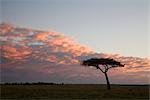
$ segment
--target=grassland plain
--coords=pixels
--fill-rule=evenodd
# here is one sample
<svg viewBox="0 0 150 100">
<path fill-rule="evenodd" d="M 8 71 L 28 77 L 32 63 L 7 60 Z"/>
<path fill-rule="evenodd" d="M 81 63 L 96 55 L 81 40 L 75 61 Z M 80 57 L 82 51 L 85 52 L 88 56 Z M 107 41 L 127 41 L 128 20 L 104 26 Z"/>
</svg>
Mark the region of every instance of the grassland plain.
<svg viewBox="0 0 150 100">
<path fill-rule="evenodd" d="M 66 84 L 64 85 L 1 85 L 1 100 L 149 100 L 149 86 L 147 85 L 110 85 L 112 86 L 112 90 L 109 91 L 107 90 L 105 85 L 91 84 Z"/>
</svg>

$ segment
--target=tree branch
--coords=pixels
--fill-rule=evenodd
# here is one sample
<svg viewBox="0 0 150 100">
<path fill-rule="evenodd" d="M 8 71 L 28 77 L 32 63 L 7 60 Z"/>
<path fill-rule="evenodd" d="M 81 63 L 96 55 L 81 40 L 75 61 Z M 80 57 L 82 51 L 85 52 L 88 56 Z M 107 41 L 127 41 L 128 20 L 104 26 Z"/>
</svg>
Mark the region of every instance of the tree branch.
<svg viewBox="0 0 150 100">
<path fill-rule="evenodd" d="M 104 66 L 105 68 L 105 72 L 109 71 L 108 70 L 108 65 L 105 64 Z"/>
<path fill-rule="evenodd" d="M 110 69 L 118 66 L 114 66 L 108 67 L 108 65 L 106 70 L 108 70 L 106 72 Z"/>
<path fill-rule="evenodd" d="M 96 66 L 99 70 L 100 69 L 101 72 L 105 73 L 98 65 Z"/>
</svg>

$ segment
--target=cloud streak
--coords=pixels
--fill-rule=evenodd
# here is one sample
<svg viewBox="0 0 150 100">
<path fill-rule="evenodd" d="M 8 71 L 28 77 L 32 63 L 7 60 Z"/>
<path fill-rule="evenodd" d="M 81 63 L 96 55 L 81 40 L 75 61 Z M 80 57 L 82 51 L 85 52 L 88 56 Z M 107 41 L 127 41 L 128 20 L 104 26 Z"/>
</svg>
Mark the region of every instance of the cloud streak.
<svg viewBox="0 0 150 100">
<path fill-rule="evenodd" d="M 57 32 L 49 32 L 29 29 L 27 28 L 16 27 L 12 25 L 2 23 L 4 24 L 0 24 L 0 40 L 2 45 L 1 45 L 0 49 L 2 52 L 1 58 L 2 60 L 1 64 L 2 74 L 2 82 L 21 81 L 22 81 L 24 77 L 24 81 L 32 81 L 30 80 L 39 81 L 41 80 L 46 81 L 60 81 L 80 83 L 82 79 L 89 83 L 99 82 L 103 83 L 105 81 L 101 80 L 101 79 L 97 81 L 97 78 L 101 77 L 103 79 L 101 74 L 96 70 L 91 69 L 89 68 L 81 67 L 80 63 L 82 60 L 94 57 L 112 58 L 117 60 L 125 64 L 126 66 L 125 67 L 121 69 L 116 69 L 120 71 L 116 71 L 114 70 L 110 71 L 110 77 L 115 80 L 116 75 L 121 76 L 118 80 L 120 83 L 122 79 L 127 80 L 128 76 L 132 76 L 128 79 L 132 78 L 138 80 L 137 82 L 140 83 L 145 82 L 143 83 L 148 83 L 148 79 L 147 74 L 150 70 L 149 68 L 150 66 L 149 62 L 150 62 L 149 58 L 129 57 L 125 57 L 118 54 L 97 53 L 95 52 L 90 48 L 86 46 L 83 46 L 77 43 L 73 39 L 62 34 Z M 35 77 L 30 78 L 31 73 L 35 73 Z M 48 79 L 49 75 L 50 76 L 50 80 Z M 139 78 L 138 79 L 135 77 L 139 76 Z M 143 80 L 142 82 L 139 80 Z M 145 80 L 142 79 L 145 78 Z M 43 77 L 48 77 L 46 78 Z"/>
</svg>

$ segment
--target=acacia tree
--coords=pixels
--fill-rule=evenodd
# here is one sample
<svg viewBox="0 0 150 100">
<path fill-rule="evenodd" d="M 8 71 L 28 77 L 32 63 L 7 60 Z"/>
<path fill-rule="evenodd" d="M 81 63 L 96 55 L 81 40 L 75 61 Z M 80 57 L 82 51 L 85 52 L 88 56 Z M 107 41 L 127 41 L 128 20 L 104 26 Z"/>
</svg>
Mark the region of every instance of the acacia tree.
<svg viewBox="0 0 150 100">
<path fill-rule="evenodd" d="M 110 90 L 111 89 L 108 77 L 107 73 L 109 69 L 117 67 L 124 67 L 124 64 L 121 64 L 121 62 L 119 62 L 113 59 L 109 58 L 92 58 L 82 61 L 82 65 L 87 66 L 92 66 L 96 68 L 97 69 L 98 69 L 103 73 L 104 73 L 106 79 L 107 85 L 107 89 Z"/>
</svg>

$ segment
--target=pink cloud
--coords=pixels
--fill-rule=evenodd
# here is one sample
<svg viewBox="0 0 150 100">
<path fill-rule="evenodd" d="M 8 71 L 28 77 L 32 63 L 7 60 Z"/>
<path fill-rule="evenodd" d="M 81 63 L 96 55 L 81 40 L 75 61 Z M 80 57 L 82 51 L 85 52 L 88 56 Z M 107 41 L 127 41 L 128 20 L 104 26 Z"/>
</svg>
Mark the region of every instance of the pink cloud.
<svg viewBox="0 0 150 100">
<path fill-rule="evenodd" d="M 12 31 L 12 27 L 13 28 L 11 24 L 7 24 L 3 23 L 4 24 L 0 24 L 0 33 L 1 35 L 6 33 Z"/>
<path fill-rule="evenodd" d="M 48 36 L 54 36 L 58 33 L 52 32 L 43 32 L 39 33 L 35 35 L 34 34 L 34 39 L 43 41 L 47 41 L 48 40 Z"/>
<path fill-rule="evenodd" d="M 22 48 L 18 49 L 10 45 L 2 45 L 0 49 L 2 52 L 2 56 L 9 59 L 22 59 L 28 55 L 31 54 L 32 50 L 31 52 L 30 49 L 26 48 Z"/>
<path fill-rule="evenodd" d="M 70 80 L 73 78 L 78 78 L 80 77 L 81 79 L 88 78 L 92 80 L 97 80 L 97 78 L 101 77 L 102 79 L 102 74 L 98 71 L 90 68 L 86 68 L 80 65 L 81 61 L 90 58 L 94 57 L 105 58 L 112 58 L 117 60 L 121 62 L 126 65 L 124 68 L 109 71 L 109 74 L 111 78 L 115 80 L 116 76 L 120 81 L 122 77 L 123 79 L 127 79 L 127 77 L 134 78 L 141 80 L 144 78 L 148 79 L 147 78 L 147 74 L 149 70 L 150 72 L 150 60 L 147 58 L 132 57 L 128 57 L 122 56 L 118 54 L 96 53 L 90 48 L 77 43 L 76 41 L 71 38 L 57 32 L 52 32 L 40 31 L 29 29 L 17 27 L 13 27 L 12 25 L 2 24 L 0 26 L 2 37 L 1 35 L 0 40 L 2 43 L 2 47 L 1 45 L 0 49 L 2 52 L 2 59 L 6 60 L 2 62 L 2 66 L 5 70 L 12 69 L 11 72 L 13 74 L 18 75 L 16 71 L 26 71 L 30 73 L 30 69 L 34 73 L 41 73 L 44 75 L 50 75 L 54 77 L 58 76 L 62 78 Z M 21 73 L 18 72 L 20 75 Z"/>
</svg>

